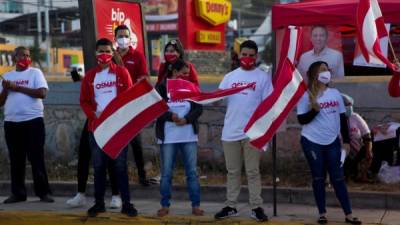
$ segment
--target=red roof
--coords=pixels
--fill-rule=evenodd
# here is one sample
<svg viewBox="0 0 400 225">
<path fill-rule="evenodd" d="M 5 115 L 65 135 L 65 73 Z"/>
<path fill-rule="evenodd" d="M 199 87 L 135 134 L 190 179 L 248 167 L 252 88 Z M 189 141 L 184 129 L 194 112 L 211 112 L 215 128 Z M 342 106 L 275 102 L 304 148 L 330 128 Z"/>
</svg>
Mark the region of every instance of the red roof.
<svg viewBox="0 0 400 225">
<path fill-rule="evenodd" d="M 357 7 L 359 0 L 310 0 L 305 2 L 284 4 L 277 4 L 272 7 L 272 25 L 273 29 L 276 29 L 290 25 L 304 26 L 311 25 L 316 25 L 320 24 L 325 25 L 355 25 Z M 400 0 L 378 0 L 385 22 L 389 23 L 400 24 Z"/>
</svg>

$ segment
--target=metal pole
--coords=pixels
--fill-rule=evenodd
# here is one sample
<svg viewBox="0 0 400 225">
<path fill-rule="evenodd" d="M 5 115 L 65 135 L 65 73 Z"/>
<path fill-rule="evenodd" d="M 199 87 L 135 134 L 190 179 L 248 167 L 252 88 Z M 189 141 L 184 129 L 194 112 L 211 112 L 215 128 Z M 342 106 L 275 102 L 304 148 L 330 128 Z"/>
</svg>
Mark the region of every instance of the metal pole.
<svg viewBox="0 0 400 225">
<path fill-rule="evenodd" d="M 38 40 L 38 45 L 39 49 L 42 41 L 41 33 L 42 31 L 41 27 L 42 29 L 41 16 L 41 9 L 40 4 L 41 6 L 41 0 L 36 1 L 38 2 L 37 7 L 37 24 Z"/>
<path fill-rule="evenodd" d="M 276 135 L 274 135 L 272 141 L 272 148 L 273 166 L 273 215 L 276 216 L 277 216 L 277 181 L 276 164 Z"/>
<path fill-rule="evenodd" d="M 48 4 L 50 0 L 44 0 L 45 2 L 46 7 L 45 8 L 45 26 L 46 44 L 46 63 L 48 68 L 48 72 L 49 74 L 52 66 L 51 63 L 51 58 L 50 54 L 51 46 L 50 33 L 50 29 L 49 12 L 49 7 L 47 7 L 51 4 Z"/>
</svg>

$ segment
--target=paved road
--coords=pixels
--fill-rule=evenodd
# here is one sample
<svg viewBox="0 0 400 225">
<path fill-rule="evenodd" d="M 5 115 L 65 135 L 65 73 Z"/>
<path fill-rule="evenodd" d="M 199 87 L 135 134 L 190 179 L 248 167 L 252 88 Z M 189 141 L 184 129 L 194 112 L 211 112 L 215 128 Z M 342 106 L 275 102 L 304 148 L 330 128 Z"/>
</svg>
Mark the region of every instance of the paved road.
<svg viewBox="0 0 400 225">
<path fill-rule="evenodd" d="M 141 199 L 134 201 L 135 205 L 139 212 L 139 217 L 135 218 L 129 218 L 119 213 L 118 210 L 110 210 L 96 218 L 86 218 L 86 211 L 90 206 L 93 199 L 90 199 L 86 207 L 73 209 L 69 208 L 65 205 L 66 197 L 57 197 L 55 203 L 40 203 L 37 198 L 29 198 L 27 202 L 6 205 L 0 203 L 0 225 L 57 225 L 94 224 L 98 225 L 109 224 L 144 224 L 148 225 L 157 224 L 179 224 L 204 225 L 208 224 L 235 225 L 240 225 L 261 224 L 254 221 L 249 218 L 249 209 L 247 204 L 239 204 L 238 208 L 240 216 L 238 218 L 219 221 L 213 219 L 214 213 L 222 207 L 222 203 L 210 202 L 203 202 L 202 207 L 205 211 L 206 215 L 202 217 L 194 217 L 190 215 L 191 212 L 190 203 L 186 201 L 173 201 L 171 208 L 172 215 L 161 219 L 154 215 L 159 207 L 159 203 L 155 200 Z M 315 224 L 316 209 L 312 206 L 288 204 L 280 204 L 278 209 L 279 217 L 272 217 L 270 222 L 266 223 L 272 225 L 306 225 Z M 363 220 L 364 224 L 400 225 L 400 211 L 394 210 L 390 211 L 378 209 L 355 209 L 353 213 Z M 343 224 L 343 214 L 341 209 L 329 207 L 328 210 L 328 219 L 332 222 L 328 224 Z M 265 204 L 265 209 L 268 215 L 272 215 L 272 209 L 270 204 Z M 1 203 L 5 198 L 4 196 L 0 198 Z"/>
</svg>

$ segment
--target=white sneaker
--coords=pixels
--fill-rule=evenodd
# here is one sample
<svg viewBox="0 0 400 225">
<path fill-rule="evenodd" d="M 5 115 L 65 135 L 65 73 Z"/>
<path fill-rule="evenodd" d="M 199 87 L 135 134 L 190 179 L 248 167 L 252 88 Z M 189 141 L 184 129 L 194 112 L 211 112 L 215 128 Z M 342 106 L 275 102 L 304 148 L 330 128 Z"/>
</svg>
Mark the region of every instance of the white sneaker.
<svg viewBox="0 0 400 225">
<path fill-rule="evenodd" d="M 68 200 L 67 200 L 66 204 L 70 206 L 71 207 L 81 207 L 85 205 L 86 205 L 86 198 L 84 193 L 77 193 L 76 196 Z"/>
<path fill-rule="evenodd" d="M 112 209 L 116 209 L 121 208 L 122 204 L 122 201 L 119 195 L 113 195 L 110 202 L 110 208 Z"/>
</svg>

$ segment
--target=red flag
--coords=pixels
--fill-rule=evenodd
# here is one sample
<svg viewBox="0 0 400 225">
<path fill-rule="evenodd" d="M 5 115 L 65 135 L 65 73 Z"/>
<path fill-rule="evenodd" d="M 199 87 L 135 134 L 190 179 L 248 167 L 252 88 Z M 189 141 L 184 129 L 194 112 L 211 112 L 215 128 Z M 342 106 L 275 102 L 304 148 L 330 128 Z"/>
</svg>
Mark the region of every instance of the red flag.
<svg viewBox="0 0 400 225">
<path fill-rule="evenodd" d="M 240 92 L 245 89 L 250 88 L 255 88 L 254 83 L 239 87 L 236 87 L 222 90 L 218 90 L 211 92 L 202 92 L 192 83 L 188 81 L 177 79 L 169 79 L 167 82 L 167 87 L 169 91 L 171 100 L 173 101 L 182 100 L 186 100 L 198 103 L 199 104 L 207 104 L 215 102 L 220 100 L 226 97 Z"/>
<path fill-rule="evenodd" d="M 146 126 L 162 114 L 168 110 L 168 106 L 154 88 L 144 79 L 143 79 L 121 95 L 119 95 L 109 103 L 98 119 L 94 121 L 94 136 L 97 143 L 102 150 L 113 159 L 117 158 L 124 147 L 128 145 L 131 140 Z"/>
<path fill-rule="evenodd" d="M 281 49 L 281 56 L 278 68 L 274 78 L 274 90 L 258 107 L 250 119 L 244 130 L 246 134 L 250 139 L 250 144 L 259 149 L 266 150 L 266 146 L 269 140 L 270 140 L 307 89 L 306 85 L 293 63 L 298 56 L 298 47 L 301 40 L 301 30 L 294 27 L 290 27 L 286 30 L 282 48 Z"/>
<path fill-rule="evenodd" d="M 377 0 L 360 0 L 358 5 L 357 12 L 357 20 L 356 24 L 357 28 L 357 40 L 360 47 L 362 53 L 364 57 L 368 63 L 382 64 L 383 63 L 387 65 L 391 70 L 396 70 L 396 67 L 384 56 L 380 47 L 380 39 L 389 35 L 385 27 L 384 20 Z"/>
</svg>

